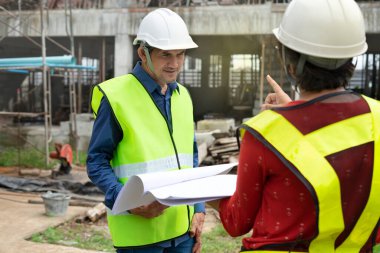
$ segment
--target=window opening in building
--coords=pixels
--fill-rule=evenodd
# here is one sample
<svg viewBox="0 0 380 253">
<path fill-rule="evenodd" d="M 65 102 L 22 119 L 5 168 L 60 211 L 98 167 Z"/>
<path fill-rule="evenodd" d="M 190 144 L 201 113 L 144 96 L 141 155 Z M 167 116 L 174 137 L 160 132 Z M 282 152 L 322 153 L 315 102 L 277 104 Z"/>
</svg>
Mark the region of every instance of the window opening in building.
<svg viewBox="0 0 380 253">
<path fill-rule="evenodd" d="M 201 87 L 201 77 L 202 65 L 202 61 L 201 59 L 186 55 L 184 65 L 182 70 L 179 75 L 178 80 L 180 83 L 188 87 L 195 88 Z"/>
<path fill-rule="evenodd" d="M 260 68 L 260 60 L 259 55 L 255 54 L 237 54 L 231 56 L 230 70 L 229 81 L 229 101 L 230 105 L 235 106 L 253 106 L 255 98 L 257 88 L 259 80 Z"/>
<path fill-rule="evenodd" d="M 210 89 L 211 88 L 217 88 L 222 86 L 222 56 L 220 55 L 210 55 L 209 77 L 208 83 Z"/>
<path fill-rule="evenodd" d="M 371 97 L 378 99 L 380 98 L 380 54 L 363 54 L 363 55 L 356 57 L 353 62 L 356 63 L 355 71 L 350 81 L 348 88 L 364 94 Z"/>
</svg>

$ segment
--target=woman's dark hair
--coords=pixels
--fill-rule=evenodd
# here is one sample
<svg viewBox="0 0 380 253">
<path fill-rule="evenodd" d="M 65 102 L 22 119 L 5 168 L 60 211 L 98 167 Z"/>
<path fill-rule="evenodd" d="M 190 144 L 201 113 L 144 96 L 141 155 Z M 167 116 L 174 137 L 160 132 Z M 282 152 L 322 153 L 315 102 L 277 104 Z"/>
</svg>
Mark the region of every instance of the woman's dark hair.
<svg viewBox="0 0 380 253">
<path fill-rule="evenodd" d="M 317 92 L 328 89 L 335 89 L 339 87 L 343 87 L 346 88 L 355 70 L 355 66 L 352 62 L 352 58 L 347 61 L 347 62 L 337 69 L 331 70 L 319 67 L 312 64 L 306 61 L 301 74 L 296 75 L 296 82 L 297 86 L 303 90 L 308 91 Z M 285 52 L 286 64 L 292 64 L 297 67 L 298 60 L 301 54 L 290 49 L 285 47 Z"/>
</svg>

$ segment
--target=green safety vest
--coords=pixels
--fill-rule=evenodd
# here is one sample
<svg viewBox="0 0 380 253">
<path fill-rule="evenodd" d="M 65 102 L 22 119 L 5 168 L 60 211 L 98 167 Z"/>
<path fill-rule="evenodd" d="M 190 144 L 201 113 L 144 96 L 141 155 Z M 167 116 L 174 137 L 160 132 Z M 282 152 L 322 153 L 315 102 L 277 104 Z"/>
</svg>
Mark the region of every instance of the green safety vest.
<svg viewBox="0 0 380 253">
<path fill-rule="evenodd" d="M 313 188 L 317 196 L 318 214 L 318 235 L 310 243 L 308 252 L 313 253 L 357 253 L 365 244 L 376 227 L 380 214 L 380 199 L 378 195 L 380 191 L 380 102 L 363 96 L 370 108 L 371 112 L 346 119 L 321 128 L 304 135 L 280 114 L 272 110 L 266 110 L 246 122 L 242 127 L 242 134 L 248 131 L 272 150 L 283 161 L 288 161 L 287 167 L 299 177 L 306 179 Z M 369 198 L 363 211 L 352 231 L 342 244 L 335 248 L 335 241 L 343 230 L 344 226 L 339 180 L 334 170 L 325 157 L 332 154 L 369 142 L 374 142 L 374 159 L 372 180 Z M 250 250 L 245 252 L 257 252 L 268 253 L 289 252 L 291 251 Z M 286 141 L 283 140 L 286 135 Z"/>
<path fill-rule="evenodd" d="M 174 90 L 171 99 L 172 131 L 163 115 L 155 104 L 153 99 L 134 75 L 128 74 L 105 81 L 94 88 L 91 104 L 95 115 L 97 114 L 102 96 L 106 98 L 110 104 L 115 117 L 123 132 L 123 137 L 114 153 L 111 165 L 120 182 L 125 184 L 130 176 L 148 172 L 175 170 L 193 167 L 193 151 L 194 133 L 193 110 L 190 96 L 186 88 L 179 84 L 179 91 Z M 108 209 L 107 218 L 114 246 L 118 248 L 147 245 L 172 239 L 188 233 L 194 211 L 192 206 L 181 205 L 167 208 L 162 215 L 151 219 L 146 219 L 140 216 L 130 214 L 126 212 L 115 216 Z"/>
</svg>

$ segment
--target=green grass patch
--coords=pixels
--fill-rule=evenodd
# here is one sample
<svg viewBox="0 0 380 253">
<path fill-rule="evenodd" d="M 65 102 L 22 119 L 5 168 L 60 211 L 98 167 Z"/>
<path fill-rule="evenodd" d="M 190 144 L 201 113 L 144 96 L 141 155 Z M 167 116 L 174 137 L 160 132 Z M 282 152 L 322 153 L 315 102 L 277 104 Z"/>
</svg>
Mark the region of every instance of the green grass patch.
<svg viewBox="0 0 380 253">
<path fill-rule="evenodd" d="M 242 244 L 242 238 L 247 236 L 242 236 L 234 238 L 229 235 L 224 229 L 222 225 L 219 222 L 209 233 L 203 233 L 202 238 L 202 252 L 213 253 L 232 253 L 239 252 Z"/>
<path fill-rule="evenodd" d="M 79 224 L 72 222 L 68 222 L 54 228 L 51 227 L 41 233 L 34 234 L 29 240 L 34 242 L 56 244 L 92 250 L 107 252 L 115 252 L 109 233 L 108 228 L 103 224 L 99 225 Z M 242 238 L 249 236 L 249 234 L 239 237 L 233 238 L 227 234 L 222 225 L 219 223 L 209 232 L 202 234 L 202 252 L 209 253 L 236 253 L 240 252 Z M 380 245 L 375 245 L 373 253 L 380 253 Z"/>
<path fill-rule="evenodd" d="M 8 147 L 4 148 L 0 154 L 0 166 L 8 166 L 6 167 L 16 166 L 28 168 L 45 168 L 45 157 L 44 153 L 34 148 L 23 148 L 19 149 L 15 147 Z M 48 167 L 49 169 L 53 168 L 54 164 L 52 162 Z"/>
<path fill-rule="evenodd" d="M 72 221 L 73 222 L 67 222 L 57 227 L 51 227 L 43 232 L 34 234 L 29 240 L 38 243 L 45 243 L 63 245 L 80 248 L 108 252 L 115 252 L 108 229 L 105 224 L 101 225 L 78 224 Z M 232 238 L 226 233 L 221 224 L 217 224 L 210 232 L 202 234 L 202 252 L 213 253 L 232 253 L 240 251 L 242 237 Z"/>
<path fill-rule="evenodd" d="M 27 168 L 38 168 L 45 169 L 45 156 L 44 152 L 31 147 L 27 148 L 23 148 L 19 149 L 15 147 L 8 147 L 6 148 L 2 148 L 0 154 L 0 166 L 12 167 L 15 166 Z M 82 151 L 78 151 L 78 159 L 76 159 L 77 152 L 73 150 L 73 163 L 80 162 L 76 165 L 85 165 L 87 156 L 87 153 Z M 48 169 L 53 169 L 55 165 L 60 162 L 57 160 L 51 160 L 48 165 Z M 49 151 L 56 151 L 52 146 Z"/>
<path fill-rule="evenodd" d="M 60 241 L 64 239 L 64 235 L 56 228 L 52 228 L 50 227 L 42 233 L 35 234 L 33 235 L 32 236 L 30 240 L 34 242 L 56 244 L 56 242 Z"/>
<path fill-rule="evenodd" d="M 86 163 L 87 156 L 87 152 L 82 151 L 78 151 L 78 161 L 80 163 L 76 165 L 84 166 Z M 77 152 L 75 151 L 73 151 L 73 163 L 76 163 L 76 158 Z"/>
<path fill-rule="evenodd" d="M 51 227 L 43 232 L 32 235 L 29 240 L 34 242 L 41 243 L 57 244 L 85 249 L 101 251 L 106 252 L 115 252 L 109 233 L 106 226 L 100 226 L 84 224 L 66 223 L 62 225 L 57 227 Z"/>
</svg>

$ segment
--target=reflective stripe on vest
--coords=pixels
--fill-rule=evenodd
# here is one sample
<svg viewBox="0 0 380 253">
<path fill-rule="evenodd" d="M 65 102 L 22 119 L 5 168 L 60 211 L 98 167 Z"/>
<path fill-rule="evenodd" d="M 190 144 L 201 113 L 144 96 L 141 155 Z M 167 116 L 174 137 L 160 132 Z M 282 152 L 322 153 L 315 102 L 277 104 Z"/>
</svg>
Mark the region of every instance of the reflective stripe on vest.
<svg viewBox="0 0 380 253">
<path fill-rule="evenodd" d="M 322 252 L 326 253 L 335 252 L 335 241 L 344 228 L 344 223 L 342 211 L 339 180 L 334 170 L 325 158 L 325 156 L 356 146 L 373 141 L 375 141 L 374 164 L 371 193 L 366 207 L 351 234 L 337 250 L 337 252 L 358 252 L 365 244 L 376 225 L 379 218 L 380 202 L 373 196 L 379 192 L 380 169 L 379 164 L 380 153 L 379 146 L 380 119 L 379 112 L 380 102 L 365 98 L 369 102 L 372 113 L 360 115 L 326 126 L 308 134 L 304 135 L 281 115 L 271 110 L 265 111 L 246 122 L 243 127 L 257 137 L 261 136 L 277 151 L 299 171 L 289 168 L 296 174 L 300 173 L 313 187 L 317 195 L 319 208 L 318 217 L 318 236 L 310 243 L 309 252 L 316 253 Z M 285 135 L 288 141 L 283 141 Z"/>
<path fill-rule="evenodd" d="M 167 171 L 174 168 L 177 168 L 177 163 L 176 156 L 171 156 L 169 157 L 163 158 L 151 161 L 144 162 L 124 165 L 118 166 L 113 168 L 117 177 L 120 178 L 127 178 L 133 175 L 146 173 L 147 172 L 154 172 Z M 188 168 L 193 166 L 193 155 L 183 154 L 178 155 L 181 167 Z"/>
<path fill-rule="evenodd" d="M 268 250 L 270 251 L 266 250 L 255 250 L 253 251 L 240 251 L 243 253 L 259 253 L 257 252 L 262 253 L 301 253 L 303 252 L 297 251 L 272 251 Z"/>
<path fill-rule="evenodd" d="M 166 119 L 143 86 L 132 74 L 111 79 L 98 85 L 94 90 L 92 104 L 94 112 L 96 115 L 103 95 L 107 99 L 123 133 L 123 137 L 114 153 L 111 164 L 120 182 L 125 183 L 131 175 L 147 172 L 189 168 L 193 167 L 193 152 L 194 134 L 193 111 L 191 99 L 186 89 L 178 83 L 179 91 L 174 90 L 171 99 L 172 129 Z M 107 218 L 113 242 L 115 247 L 131 247 L 151 244 L 175 238 L 188 232 L 193 211 L 193 207 L 185 206 L 168 207 L 161 216 L 151 219 L 146 219 L 139 216 L 126 214 L 120 215 L 114 215 L 108 213 Z"/>
<path fill-rule="evenodd" d="M 367 102 L 369 106 L 372 113 L 373 119 L 367 126 L 371 126 L 372 130 L 374 133 L 374 167 L 369 198 L 365 207 L 355 226 L 350 234 L 347 238 L 338 248 L 336 252 L 343 253 L 351 253 L 358 252 L 370 236 L 380 217 L 380 199 L 378 195 L 380 191 L 380 109 L 379 102 L 370 98 L 363 96 L 363 97 Z"/>
</svg>

